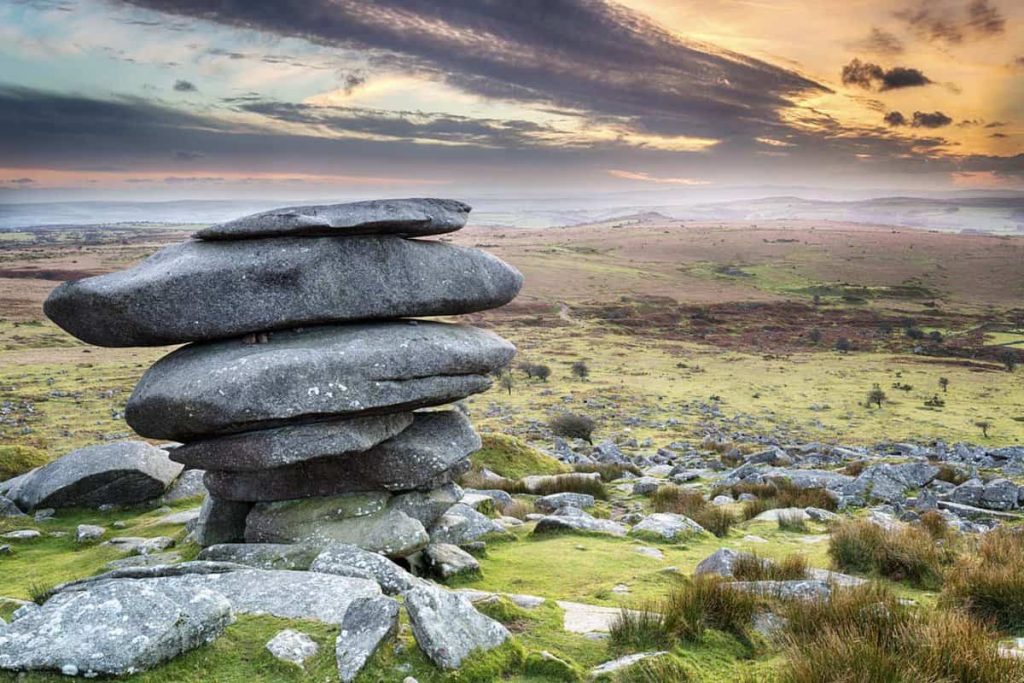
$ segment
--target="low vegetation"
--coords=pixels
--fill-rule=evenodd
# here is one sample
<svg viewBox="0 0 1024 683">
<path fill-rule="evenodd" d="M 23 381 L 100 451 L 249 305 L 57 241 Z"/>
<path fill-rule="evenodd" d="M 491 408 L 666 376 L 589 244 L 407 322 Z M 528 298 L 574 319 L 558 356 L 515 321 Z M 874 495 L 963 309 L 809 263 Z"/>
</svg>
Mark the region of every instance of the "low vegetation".
<svg viewBox="0 0 1024 683">
<path fill-rule="evenodd" d="M 603 481 L 608 482 L 622 478 L 627 473 L 631 474 L 638 477 L 643 475 L 639 467 L 630 463 L 582 463 L 574 466 L 574 471 L 578 473 L 592 473 L 596 472 L 600 474 Z"/>
<path fill-rule="evenodd" d="M 691 519 L 716 536 L 721 537 L 726 536 L 731 528 L 737 521 L 735 515 L 723 507 L 713 505 L 700 493 L 672 485 L 665 485 L 659 487 L 651 496 L 651 502 L 655 512 L 667 512 L 683 515 Z"/>
<path fill-rule="evenodd" d="M 896 581 L 905 581 L 919 588 L 936 589 L 941 585 L 945 566 L 952 561 L 952 549 L 947 545 L 937 543 L 926 529 L 920 526 L 909 526 L 887 529 L 867 520 L 851 520 L 835 526 L 831 532 L 828 553 L 834 564 L 841 571 L 866 573 Z"/>
<path fill-rule="evenodd" d="M 0 446 L 0 481 L 14 477 L 46 464 L 50 459 L 44 451 L 29 446 L 5 444 Z"/>
<path fill-rule="evenodd" d="M 733 563 L 733 576 L 736 580 L 747 581 L 755 581 L 772 580 L 777 581 L 800 580 L 807 578 L 809 564 L 807 559 L 804 555 L 796 554 L 790 554 L 777 561 L 769 560 L 761 557 L 754 553 L 742 553 Z"/>
<path fill-rule="evenodd" d="M 888 590 L 871 584 L 853 589 L 835 588 L 827 600 L 790 601 L 781 608 L 785 623 L 782 636 L 788 659 L 774 679 L 778 683 L 820 683 L 824 681 L 861 681 L 865 682 L 942 681 L 1019 683 L 1024 680 L 1024 660 L 1000 656 L 995 646 L 995 634 L 980 622 L 962 613 L 922 609 L 904 605 Z"/>
<path fill-rule="evenodd" d="M 943 604 L 959 608 L 984 621 L 991 623 L 1001 630 L 1017 633 L 1024 631 L 1024 534 L 1021 530 L 1002 527 L 981 536 L 969 551 L 960 555 L 947 574 L 941 600 Z"/>
<path fill-rule="evenodd" d="M 581 439 L 591 443 L 596 424 L 593 419 L 585 415 L 570 413 L 561 413 L 550 420 L 549 427 L 554 435 L 569 439 Z"/>
<path fill-rule="evenodd" d="M 533 474 L 559 474 L 567 472 L 568 468 L 557 460 L 528 445 L 517 437 L 498 433 L 481 433 L 482 447 L 471 456 L 471 461 L 475 469 L 487 469 L 503 477 L 514 479 Z"/>
</svg>

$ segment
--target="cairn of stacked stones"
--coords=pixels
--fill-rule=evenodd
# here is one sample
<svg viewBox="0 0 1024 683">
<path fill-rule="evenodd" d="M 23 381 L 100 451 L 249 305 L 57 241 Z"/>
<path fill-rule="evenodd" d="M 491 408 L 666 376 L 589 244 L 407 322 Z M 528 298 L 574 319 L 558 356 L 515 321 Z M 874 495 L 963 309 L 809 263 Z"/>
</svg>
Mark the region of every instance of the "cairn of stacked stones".
<svg viewBox="0 0 1024 683">
<path fill-rule="evenodd" d="M 466 417 L 460 410 L 436 408 L 489 388 L 492 372 L 509 364 L 515 347 L 492 333 L 465 325 L 411 319 L 455 315 L 496 308 L 516 297 L 523 277 L 512 267 L 487 252 L 419 238 L 456 231 L 465 225 L 470 207 L 453 200 L 410 199 L 277 209 L 206 228 L 186 242 L 166 247 L 129 270 L 61 284 L 46 300 L 45 313 L 67 332 L 90 344 L 119 347 L 187 344 L 158 360 L 144 375 L 128 401 L 125 420 L 140 436 L 182 443 L 171 451 L 172 460 L 205 471 L 206 498 L 196 535 L 201 545 L 233 542 L 326 544 L 339 541 L 397 558 L 414 554 L 429 543 L 428 529 L 462 494 L 453 480 L 468 468 L 468 457 L 481 443 Z"/>
</svg>

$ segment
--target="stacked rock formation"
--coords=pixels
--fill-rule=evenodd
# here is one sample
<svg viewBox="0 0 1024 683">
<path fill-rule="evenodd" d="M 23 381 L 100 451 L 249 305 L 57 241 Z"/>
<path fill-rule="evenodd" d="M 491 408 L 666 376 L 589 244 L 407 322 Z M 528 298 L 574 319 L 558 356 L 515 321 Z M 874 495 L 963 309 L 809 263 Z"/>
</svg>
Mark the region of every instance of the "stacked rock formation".
<svg viewBox="0 0 1024 683">
<path fill-rule="evenodd" d="M 394 557 L 407 557 L 429 543 L 427 530 L 462 494 L 452 480 L 468 468 L 468 456 L 481 445 L 467 418 L 459 410 L 419 410 L 448 404 L 491 386 L 490 374 L 511 362 L 514 346 L 489 332 L 460 324 L 407 320 L 414 317 L 464 314 L 499 307 L 517 296 L 523 277 L 511 266 L 483 251 L 417 238 L 460 230 L 470 207 L 452 200 L 411 199 L 278 209 L 204 229 L 192 240 L 164 248 L 132 269 L 62 284 L 46 300 L 45 313 L 62 328 L 86 342 L 103 346 L 145 346 L 187 343 L 149 367 L 128 401 L 125 420 L 141 436 L 184 443 L 171 451 L 172 460 L 205 471 L 206 499 L 197 533 L 201 545 L 241 541 L 324 544 L 339 540 Z"/>
</svg>

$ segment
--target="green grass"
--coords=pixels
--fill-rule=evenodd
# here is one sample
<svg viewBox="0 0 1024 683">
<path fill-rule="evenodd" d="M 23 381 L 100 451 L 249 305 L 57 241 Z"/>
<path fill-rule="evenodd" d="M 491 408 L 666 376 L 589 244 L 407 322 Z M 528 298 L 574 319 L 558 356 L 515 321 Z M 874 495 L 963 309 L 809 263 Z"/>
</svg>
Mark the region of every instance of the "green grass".
<svg viewBox="0 0 1024 683">
<path fill-rule="evenodd" d="M 44 451 L 28 446 L 9 444 L 0 444 L 0 481 L 14 477 L 47 463 L 50 459 Z"/>
<path fill-rule="evenodd" d="M 531 447 L 516 437 L 499 433 L 481 433 L 482 447 L 470 457 L 474 467 L 488 469 L 504 477 L 514 480 L 532 474 L 559 474 L 569 472 L 569 468 L 553 458 Z"/>
</svg>

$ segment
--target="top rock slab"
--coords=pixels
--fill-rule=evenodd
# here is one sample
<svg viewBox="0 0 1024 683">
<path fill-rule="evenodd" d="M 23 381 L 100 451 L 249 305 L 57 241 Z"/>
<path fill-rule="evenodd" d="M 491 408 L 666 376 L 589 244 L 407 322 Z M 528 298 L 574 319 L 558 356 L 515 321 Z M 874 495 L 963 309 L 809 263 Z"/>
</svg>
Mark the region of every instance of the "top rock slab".
<svg viewBox="0 0 1024 683">
<path fill-rule="evenodd" d="M 375 200 L 341 204 L 287 207 L 255 214 L 206 228 L 195 233 L 196 238 L 204 240 L 225 240 L 288 236 L 392 235 L 407 237 L 443 234 L 459 230 L 464 226 L 471 208 L 464 203 L 448 199 L 414 199 Z"/>
</svg>

